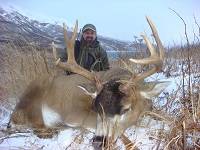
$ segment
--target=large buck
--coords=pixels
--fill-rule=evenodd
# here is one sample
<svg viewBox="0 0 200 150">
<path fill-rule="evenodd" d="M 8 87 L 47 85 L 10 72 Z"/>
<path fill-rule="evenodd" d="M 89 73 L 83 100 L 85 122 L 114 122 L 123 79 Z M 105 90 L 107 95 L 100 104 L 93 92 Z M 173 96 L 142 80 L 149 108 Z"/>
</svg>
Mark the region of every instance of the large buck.
<svg viewBox="0 0 200 150">
<path fill-rule="evenodd" d="M 152 68 L 148 71 L 138 74 L 134 74 L 129 70 L 121 68 L 112 68 L 108 71 L 96 72 L 91 72 L 83 68 L 76 63 L 74 56 L 74 44 L 78 27 L 77 21 L 71 38 L 67 37 L 67 32 L 64 25 L 64 37 L 67 49 L 68 57 L 68 62 L 61 62 L 59 57 L 57 58 L 55 47 L 53 45 L 53 53 L 57 66 L 62 68 L 65 70 L 76 73 L 68 76 L 63 75 L 52 77 L 43 77 L 31 83 L 21 97 L 20 100 L 11 116 L 11 122 L 15 124 L 22 124 L 34 128 L 55 128 L 68 126 L 71 127 L 84 128 L 95 132 L 95 137 L 93 138 L 94 146 L 97 149 L 107 145 L 102 143 L 111 138 L 115 141 L 120 135 L 125 143 L 129 141 L 123 133 L 129 127 L 136 125 L 140 116 L 146 111 L 150 111 L 152 106 L 151 99 L 159 94 L 166 86 L 166 82 L 145 82 L 144 79 L 160 70 L 162 67 L 164 55 L 164 50 L 155 27 L 151 20 L 147 16 L 147 21 L 150 26 L 157 45 L 158 53 L 146 36 L 142 35 L 147 46 L 150 51 L 151 55 L 149 58 L 139 59 L 130 59 L 131 62 L 139 64 L 149 64 Z"/>
</svg>

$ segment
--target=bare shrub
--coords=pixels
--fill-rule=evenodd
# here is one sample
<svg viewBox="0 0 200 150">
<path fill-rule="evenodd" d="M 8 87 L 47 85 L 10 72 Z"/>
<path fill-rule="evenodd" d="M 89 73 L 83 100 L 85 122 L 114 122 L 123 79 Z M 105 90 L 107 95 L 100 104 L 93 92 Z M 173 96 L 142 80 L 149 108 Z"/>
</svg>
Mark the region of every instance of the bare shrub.
<svg viewBox="0 0 200 150">
<path fill-rule="evenodd" d="M 1 75 L 0 82 L 2 86 L 1 88 L 2 88 L 7 91 L 10 96 L 19 96 L 25 88 L 29 83 L 37 78 L 42 76 L 47 75 L 53 76 L 55 73 L 55 69 L 53 64 L 52 63 L 51 58 L 51 54 L 46 50 L 45 49 L 41 50 L 35 46 L 33 45 L 29 45 L 22 47 L 17 46 L 11 43 L 7 43 L 9 44 L 4 44 L 0 46 L 1 52 L 1 59 L 4 61 L 1 61 L 1 68 L 2 68 L 0 73 Z"/>
</svg>

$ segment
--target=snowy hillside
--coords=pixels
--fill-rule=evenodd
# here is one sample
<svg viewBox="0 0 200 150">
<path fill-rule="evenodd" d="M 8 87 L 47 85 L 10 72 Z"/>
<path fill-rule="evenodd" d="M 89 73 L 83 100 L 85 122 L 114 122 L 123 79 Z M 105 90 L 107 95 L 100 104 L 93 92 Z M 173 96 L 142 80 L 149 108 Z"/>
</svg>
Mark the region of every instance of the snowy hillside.
<svg viewBox="0 0 200 150">
<path fill-rule="evenodd" d="M 40 22 L 32 19 L 23 15 L 16 11 L 7 11 L 2 8 L 0 8 L 0 42 L 6 42 L 10 41 L 20 44 L 18 43 L 23 44 L 26 40 L 27 42 L 37 44 L 43 47 L 48 47 L 53 40 L 56 44 L 63 45 L 63 30 L 61 25 L 57 24 L 53 24 L 44 22 Z M 132 51 L 135 49 L 131 43 L 129 42 L 122 41 L 111 38 L 108 38 L 103 36 L 99 36 L 99 40 L 104 48 L 108 51 L 113 51 L 127 50 Z M 67 33 L 71 35 L 71 32 Z M 71 31 L 71 29 L 68 30 Z"/>
</svg>

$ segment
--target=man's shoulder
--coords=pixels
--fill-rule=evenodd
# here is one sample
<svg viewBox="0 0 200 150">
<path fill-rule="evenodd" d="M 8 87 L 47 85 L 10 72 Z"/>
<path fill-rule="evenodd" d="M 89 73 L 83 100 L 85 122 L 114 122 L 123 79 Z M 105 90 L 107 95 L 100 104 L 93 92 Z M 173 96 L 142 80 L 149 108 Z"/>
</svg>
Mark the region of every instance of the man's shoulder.
<svg viewBox="0 0 200 150">
<path fill-rule="evenodd" d="M 101 52 L 105 52 L 107 51 L 103 48 L 102 43 L 101 44 L 98 40 L 98 47 Z"/>
<path fill-rule="evenodd" d="M 99 50 L 104 50 L 100 41 L 97 40 L 95 45 L 97 45 L 95 46 L 101 49 Z"/>
</svg>

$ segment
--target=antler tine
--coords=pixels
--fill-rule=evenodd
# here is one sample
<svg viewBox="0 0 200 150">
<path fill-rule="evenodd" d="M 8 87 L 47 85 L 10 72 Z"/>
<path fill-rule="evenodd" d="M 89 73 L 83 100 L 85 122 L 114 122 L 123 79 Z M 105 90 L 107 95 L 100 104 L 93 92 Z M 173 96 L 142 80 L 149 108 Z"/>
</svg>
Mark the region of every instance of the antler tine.
<svg viewBox="0 0 200 150">
<path fill-rule="evenodd" d="M 147 21 L 151 28 L 152 32 L 157 44 L 159 51 L 160 55 L 159 55 L 161 60 L 165 59 L 164 58 L 164 48 L 160 39 L 156 28 L 154 24 L 151 19 L 147 16 L 146 17 Z"/>
<path fill-rule="evenodd" d="M 156 52 L 156 51 L 152 45 L 149 40 L 146 36 L 147 35 L 142 34 L 141 36 L 142 36 L 146 44 L 148 49 L 149 49 L 151 56 L 147 58 L 141 59 L 131 59 L 133 58 L 129 59 L 129 60 L 135 63 L 140 64 L 154 64 L 159 62 L 161 60 L 157 58 L 159 58 L 159 57 L 157 53 Z"/>
<path fill-rule="evenodd" d="M 152 55 L 148 58 L 140 59 L 132 59 L 131 57 L 130 61 L 131 61 L 138 64 L 152 64 L 161 63 L 164 57 L 164 49 L 161 42 L 159 37 L 155 26 L 149 17 L 146 17 L 148 24 L 149 24 L 152 31 L 153 35 L 155 39 L 159 50 L 159 54 L 156 53 L 156 50 L 151 43 L 145 34 L 140 35 L 143 37 L 143 38 L 151 54 Z"/>
<path fill-rule="evenodd" d="M 157 53 L 155 48 L 153 46 L 145 34 L 141 35 L 143 38 L 151 54 L 152 55 L 148 58 L 140 59 L 131 59 L 129 60 L 135 63 L 142 64 L 155 64 L 155 66 L 150 70 L 146 72 L 140 74 L 132 78 L 131 80 L 134 79 L 135 81 L 139 81 L 142 80 L 160 70 L 161 69 L 164 57 L 164 47 L 162 45 L 161 41 L 159 37 L 155 26 L 149 17 L 146 17 L 148 24 L 149 24 L 152 31 L 154 37 L 156 41 L 159 51 L 159 53 Z"/>
<path fill-rule="evenodd" d="M 67 34 L 67 30 L 66 29 L 67 27 L 65 23 L 63 23 L 63 29 L 64 39 L 65 45 L 67 48 L 67 44 L 68 42 L 66 41 L 69 41 Z"/>
<path fill-rule="evenodd" d="M 76 24 L 73 31 L 72 36 L 70 39 L 67 35 L 66 25 L 64 24 L 63 23 L 63 28 L 64 38 L 67 49 L 68 58 L 67 62 L 61 62 L 59 57 L 57 60 L 56 49 L 53 42 L 52 44 L 53 48 L 53 54 L 54 58 L 56 61 L 56 65 L 65 70 L 76 73 L 85 77 L 90 80 L 95 81 L 95 77 L 93 73 L 83 68 L 77 64 L 74 55 L 74 45 L 76 38 L 78 27 L 78 21 L 76 21 Z"/>
<path fill-rule="evenodd" d="M 156 56 L 157 55 L 156 51 L 153 46 L 152 44 L 147 37 L 146 34 L 142 34 L 141 36 L 142 36 L 148 48 L 149 49 L 152 56 Z"/>
<path fill-rule="evenodd" d="M 74 29 L 73 28 L 72 40 L 75 41 L 76 39 L 78 28 L 78 20 L 76 20 L 76 23 Z"/>
<path fill-rule="evenodd" d="M 67 31 L 66 26 L 63 22 L 63 31 L 65 43 L 67 49 L 65 50 L 67 50 L 68 62 L 72 63 L 76 63 L 74 55 L 74 45 L 76 37 L 77 30 L 78 26 L 78 23 L 77 20 L 74 28 L 74 31 L 73 31 L 71 39 L 70 40 L 67 34 Z"/>
</svg>

